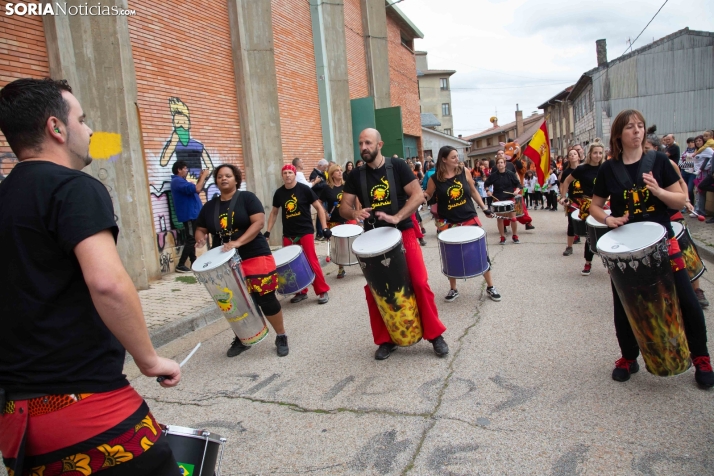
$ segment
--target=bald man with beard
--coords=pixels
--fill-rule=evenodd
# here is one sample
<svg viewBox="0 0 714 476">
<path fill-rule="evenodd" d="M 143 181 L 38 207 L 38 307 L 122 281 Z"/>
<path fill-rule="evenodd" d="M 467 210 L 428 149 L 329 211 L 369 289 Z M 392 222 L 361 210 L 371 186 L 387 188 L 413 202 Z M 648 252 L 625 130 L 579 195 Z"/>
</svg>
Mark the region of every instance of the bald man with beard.
<svg viewBox="0 0 714 476">
<path fill-rule="evenodd" d="M 341 216 L 348 220 L 364 220 L 366 230 L 382 227 L 396 227 L 401 231 L 406 260 L 422 323 L 424 338 L 430 341 L 437 356 L 442 357 L 448 355 L 449 349 L 442 336 L 446 328 L 439 318 L 434 295 L 428 284 L 428 276 L 411 217 L 424 200 L 420 185 L 410 167 L 401 159 L 390 158 L 394 174 L 395 190 L 386 189 L 386 194 L 376 197 L 368 191 L 377 186 L 383 186 L 388 180 L 386 159 L 381 152 L 383 145 L 380 133 L 375 129 L 368 128 L 362 131 L 359 137 L 359 145 L 362 159 L 366 162 L 356 172 L 350 174 L 345 185 L 340 210 Z M 370 316 L 370 320 L 375 344 L 379 346 L 375 354 L 375 360 L 386 360 L 397 347 L 393 341 L 383 320 L 376 302 L 368 286 L 364 286 Z M 364 208 L 356 211 L 355 202 L 356 198 L 369 203 L 362 203 Z M 362 190 L 361 177 L 362 173 L 366 174 L 367 191 Z M 399 208 L 394 216 L 386 212 Z M 392 207 L 392 202 L 396 199 L 398 207 Z"/>
</svg>

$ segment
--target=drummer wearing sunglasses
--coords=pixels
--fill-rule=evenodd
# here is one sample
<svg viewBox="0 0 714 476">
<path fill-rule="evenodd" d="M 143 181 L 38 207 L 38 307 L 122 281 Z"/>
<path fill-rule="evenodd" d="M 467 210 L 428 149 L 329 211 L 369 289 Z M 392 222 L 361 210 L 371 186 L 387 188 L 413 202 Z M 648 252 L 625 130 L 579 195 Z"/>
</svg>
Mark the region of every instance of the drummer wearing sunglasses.
<svg viewBox="0 0 714 476">
<path fill-rule="evenodd" d="M 137 291 L 116 250 L 118 231 L 112 201 L 105 185 L 81 170 L 90 163 L 89 146 L 92 133 L 80 104 L 65 81 L 21 79 L 6 85 L 0 92 L 0 127 L 19 162 L 0 186 L 0 246 L 6 253 L 0 278 L 0 448 L 8 474 L 60 474 L 64 470 L 89 475 L 92 469 L 113 466 L 106 472 L 115 475 L 180 475 L 167 441 L 143 398 L 132 388 L 122 371 L 127 350 L 144 376 L 163 377 L 161 387 L 177 386 L 182 375 L 178 363 L 158 356 L 150 340 Z"/>
</svg>

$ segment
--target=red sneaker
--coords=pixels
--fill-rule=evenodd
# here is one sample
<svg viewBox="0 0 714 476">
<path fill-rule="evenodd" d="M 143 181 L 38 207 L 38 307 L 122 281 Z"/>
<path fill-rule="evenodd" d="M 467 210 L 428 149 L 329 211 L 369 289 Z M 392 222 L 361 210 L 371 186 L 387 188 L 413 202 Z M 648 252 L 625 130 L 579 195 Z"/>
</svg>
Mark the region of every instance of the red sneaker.
<svg viewBox="0 0 714 476">
<path fill-rule="evenodd" d="M 586 263 L 584 266 L 583 271 L 582 269 L 581 274 L 585 276 L 589 276 L 591 273 L 591 263 Z"/>
<path fill-rule="evenodd" d="M 714 387 L 714 372 L 712 368 L 709 355 L 692 357 L 693 364 L 696 368 L 695 373 L 695 380 L 702 388 L 710 388 Z"/>
<path fill-rule="evenodd" d="M 500 243 L 501 245 L 505 245 L 506 241 L 506 240 L 505 236 L 501 236 L 500 239 Z"/>
<path fill-rule="evenodd" d="M 635 373 L 639 371 L 639 366 L 636 360 L 629 360 L 622 357 L 616 361 L 615 368 L 612 373 L 612 378 L 617 381 L 622 382 L 629 380 L 631 374 Z"/>
<path fill-rule="evenodd" d="M 513 235 L 512 239 L 514 244 L 520 244 L 520 243 L 519 239 L 517 235 Z"/>
</svg>

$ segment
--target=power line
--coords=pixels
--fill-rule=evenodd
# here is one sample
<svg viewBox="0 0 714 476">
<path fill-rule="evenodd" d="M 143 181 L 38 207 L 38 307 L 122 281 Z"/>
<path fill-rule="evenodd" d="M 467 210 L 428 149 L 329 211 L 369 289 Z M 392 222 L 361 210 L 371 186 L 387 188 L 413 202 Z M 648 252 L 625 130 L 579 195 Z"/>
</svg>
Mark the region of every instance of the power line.
<svg viewBox="0 0 714 476">
<path fill-rule="evenodd" d="M 626 52 L 627 54 L 628 49 L 631 49 L 633 45 L 641 35 L 647 28 L 662 9 L 668 2 L 670 0 L 665 0 L 661 7 L 659 9 L 652 18 L 643 29 L 637 36 L 630 44 L 628 48 L 623 52 L 623 56 Z"/>
</svg>

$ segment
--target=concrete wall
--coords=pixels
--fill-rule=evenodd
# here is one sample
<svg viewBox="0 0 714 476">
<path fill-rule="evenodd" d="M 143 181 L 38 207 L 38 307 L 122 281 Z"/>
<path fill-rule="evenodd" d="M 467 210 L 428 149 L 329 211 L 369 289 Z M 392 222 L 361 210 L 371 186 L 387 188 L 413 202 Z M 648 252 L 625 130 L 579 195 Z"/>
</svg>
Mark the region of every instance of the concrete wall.
<svg viewBox="0 0 714 476">
<path fill-rule="evenodd" d="M 392 36 L 388 36 L 385 2 L 381 0 L 360 0 L 362 9 L 363 31 L 367 64 L 367 72 L 369 80 L 369 95 L 374 97 L 375 108 L 379 109 L 392 106 L 390 81 L 391 77 L 390 68 L 391 64 L 390 47 Z M 398 38 L 397 44 L 401 43 Z"/>
<path fill-rule="evenodd" d="M 101 155 L 95 154 L 93 163 L 84 170 L 99 179 L 107 188 L 112 199 L 120 233 L 117 246 L 122 261 L 137 288 L 146 290 L 150 281 L 160 277 L 159 258 L 155 244 L 150 202 L 147 191 L 149 187 L 143 158 L 141 134 L 137 106 L 137 89 L 127 16 L 56 16 L 43 16 L 52 76 L 68 78 L 88 118 L 88 122 L 94 131 L 92 145 L 94 149 L 103 151 Z M 126 2 L 117 0 L 108 3 L 126 8 Z M 78 0 L 67 3 L 74 6 L 82 3 Z M 118 146 L 112 143 L 118 137 Z"/>
<path fill-rule="evenodd" d="M 436 158 L 441 147 L 448 145 L 458 149 L 460 161 L 466 159 L 466 148 L 470 146 L 465 144 L 454 138 L 447 137 L 443 134 L 424 128 L 422 128 L 422 146 L 424 151 L 431 150 L 432 152 L 432 158 Z"/>
<path fill-rule="evenodd" d="M 226 2 L 203 0 L 190 4 L 178 4 L 172 7 L 173 15 L 167 15 L 165 10 L 156 7 L 156 3 L 148 0 L 129 0 L 129 7 L 136 10 L 139 14 L 128 18 L 137 82 L 137 95 L 153 218 L 153 228 L 162 273 L 168 273 L 175 269 L 184 241 L 183 226 L 177 221 L 170 191 L 171 167 L 179 159 L 176 153 L 176 136 L 176 129 L 182 125 L 188 126 L 191 143 L 204 152 L 191 163 L 189 179 L 195 182 L 200 169 L 211 169 L 223 163 L 235 164 L 245 172 L 241 142 L 241 128 L 235 91 L 230 29 Z M 204 202 L 218 193 L 212 177 L 200 195 Z M 211 42 L 206 41 L 206 32 L 210 32 Z"/>
<path fill-rule="evenodd" d="M 346 46 L 349 88 L 350 99 L 363 98 L 370 95 L 369 79 L 367 63 L 366 41 L 364 37 L 362 2 L 361 0 L 344 0 L 344 30 Z"/>
<path fill-rule="evenodd" d="M 453 108 L 450 116 L 442 116 L 442 103 L 449 103 L 451 109 L 452 107 L 450 90 L 440 90 L 440 78 L 448 78 L 448 75 L 440 76 L 431 74 L 418 77 L 418 82 L 421 111 L 423 113 L 431 113 L 435 115 L 442 124 L 435 129 L 443 132 L 446 129 L 450 129 L 453 136 Z"/>
<path fill-rule="evenodd" d="M 0 18 L 0 88 L 16 79 L 29 77 L 40 78 L 49 76 L 50 72 L 42 20 L 41 16 L 7 16 L 3 14 Z M 9 173 L 17 162 L 17 158 L 11 150 L 4 137 L 0 131 L 0 180 Z M 0 4 L 0 11 L 4 12 L 6 1 L 2 0 Z"/>
<path fill-rule="evenodd" d="M 589 101 L 592 97 L 593 87 L 591 83 L 573 100 L 573 105 L 575 112 L 574 143 L 585 145 L 597 137 L 596 124 L 597 115 L 593 104 Z"/>
</svg>

